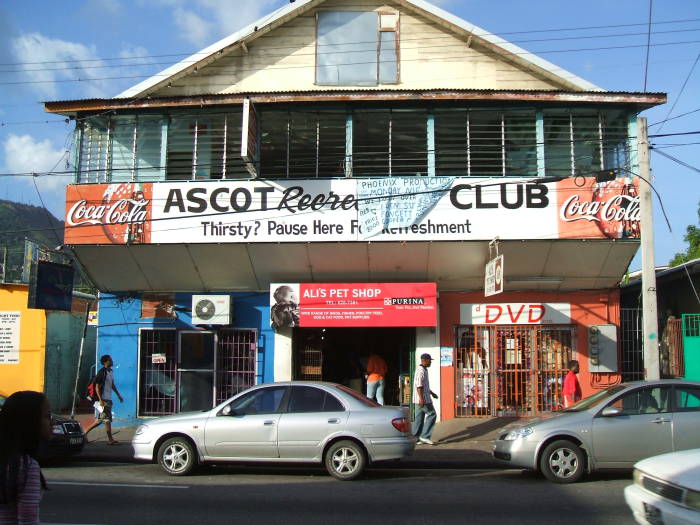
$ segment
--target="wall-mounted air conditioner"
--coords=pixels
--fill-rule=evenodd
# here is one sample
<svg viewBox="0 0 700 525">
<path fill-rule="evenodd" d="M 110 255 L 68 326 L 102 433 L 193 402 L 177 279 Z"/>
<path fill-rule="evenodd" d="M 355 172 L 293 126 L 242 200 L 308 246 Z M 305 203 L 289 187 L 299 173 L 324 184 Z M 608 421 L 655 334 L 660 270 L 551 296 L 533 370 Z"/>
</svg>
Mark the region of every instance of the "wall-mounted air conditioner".
<svg viewBox="0 0 700 525">
<path fill-rule="evenodd" d="M 192 295 L 192 323 L 198 325 L 227 325 L 231 323 L 232 313 L 231 295 Z"/>
</svg>

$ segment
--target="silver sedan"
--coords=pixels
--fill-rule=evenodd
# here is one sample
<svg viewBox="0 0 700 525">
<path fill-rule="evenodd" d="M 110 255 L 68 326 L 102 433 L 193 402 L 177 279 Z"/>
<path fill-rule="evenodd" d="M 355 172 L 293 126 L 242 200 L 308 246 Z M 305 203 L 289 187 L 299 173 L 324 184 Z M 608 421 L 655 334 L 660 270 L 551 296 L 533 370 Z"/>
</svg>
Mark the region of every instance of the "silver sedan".
<svg viewBox="0 0 700 525">
<path fill-rule="evenodd" d="M 495 442 L 493 456 L 511 465 L 539 471 L 552 482 L 569 483 L 577 481 L 587 472 L 604 469 L 631 468 L 638 460 L 664 453 L 700 447 L 700 383 L 678 380 L 663 380 L 659 381 L 621 384 L 603 390 L 560 412 L 506 427 Z"/>
<path fill-rule="evenodd" d="M 367 465 L 378 461 L 398 459 L 411 455 L 415 446 L 415 439 L 410 433 L 410 421 L 402 408 L 381 406 L 345 386 L 318 382 L 286 382 L 259 385 L 244 391 L 209 411 L 181 414 L 154 419 L 138 427 L 132 442 L 136 459 L 158 462 L 169 475 L 186 475 L 200 463 L 235 462 L 323 463 L 330 474 L 340 480 L 351 480 L 361 475 Z"/>
</svg>

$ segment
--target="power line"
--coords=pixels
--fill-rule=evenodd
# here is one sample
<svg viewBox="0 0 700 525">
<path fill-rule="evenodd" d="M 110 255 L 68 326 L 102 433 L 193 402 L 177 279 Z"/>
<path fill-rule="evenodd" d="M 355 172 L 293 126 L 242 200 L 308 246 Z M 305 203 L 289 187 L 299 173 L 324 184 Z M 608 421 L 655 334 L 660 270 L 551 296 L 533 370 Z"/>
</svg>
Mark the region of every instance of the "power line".
<svg viewBox="0 0 700 525">
<path fill-rule="evenodd" d="M 655 134 L 647 136 L 650 138 L 656 138 L 674 136 L 678 136 L 691 135 L 700 134 L 700 131 L 690 131 L 688 132 L 669 133 L 665 134 Z"/>
<path fill-rule="evenodd" d="M 81 82 L 93 82 L 109 80 L 120 80 L 161 77 L 168 78 L 174 73 L 159 73 L 152 75 L 127 75 L 111 77 L 93 77 L 66 79 L 0 82 L 0 85 L 18 85 L 35 84 Z M 562 53 L 637 48 L 646 46 L 642 45 L 604 46 L 598 47 L 570 49 L 536 51 L 530 52 L 508 53 L 512 55 L 538 55 L 552 53 Z M 276 71 L 293 70 L 315 68 L 316 64 L 297 66 L 287 66 L 268 68 L 269 71 Z M 693 44 L 700 43 L 700 40 L 670 42 L 651 44 L 655 47 L 663 46 Z M 333 64 L 337 66 L 366 65 L 375 64 L 376 60 L 369 62 L 354 62 Z M 422 62 L 434 60 L 435 56 L 426 58 L 408 59 L 401 59 L 401 63 L 410 62 Z M 259 68 L 236 68 L 236 72 L 259 71 Z M 215 74 L 199 74 L 201 78 L 221 76 L 216 72 Z M 227 66 L 207 66 L 207 68 L 218 68 Z M 397 62 L 394 60 L 389 60 L 385 63 Z M 424 46 L 420 49 L 428 48 L 431 46 Z M 218 84 L 210 83 L 208 85 L 213 86 Z"/>
<path fill-rule="evenodd" d="M 672 113 L 681 97 L 690 79 L 697 64 L 700 59 L 700 54 L 699 52 L 686 77 L 679 93 L 669 111 L 664 121 L 662 121 L 661 126 L 658 131 L 660 133 Z"/>
<path fill-rule="evenodd" d="M 44 68 L 8 70 L 0 70 L 0 73 L 24 73 L 54 71 L 76 71 L 92 69 L 100 69 L 126 67 L 139 67 L 159 65 L 174 65 L 173 61 L 163 62 L 141 62 L 135 63 L 104 64 L 88 66 L 71 66 Z M 544 39 L 514 40 L 508 43 L 526 43 L 570 40 L 614 38 L 647 35 L 640 32 L 605 35 L 588 35 L 572 37 L 564 37 Z M 376 51 L 376 42 L 350 42 L 346 45 L 353 46 L 361 44 L 366 44 L 371 47 L 364 49 L 353 48 L 346 51 L 335 51 L 322 52 L 316 51 L 309 53 L 294 53 L 294 57 L 306 56 L 353 54 L 363 52 L 371 52 Z M 419 50 L 429 48 L 464 48 L 464 42 L 459 44 L 430 46 L 401 46 L 401 51 Z M 454 37 L 448 36 L 417 38 L 402 38 L 401 43 L 410 41 L 443 40 L 453 41 Z M 699 32 L 700 28 L 654 32 L 654 34 L 661 34 L 691 32 Z M 281 54 L 266 54 L 265 58 L 281 58 L 289 56 L 289 53 Z M 178 64 L 196 64 L 200 59 L 182 61 Z M 289 47 L 265 47 L 265 51 L 272 49 L 284 49 L 288 51 Z M 138 60 L 135 58 L 129 57 L 122 60 Z M 217 67 L 212 64 L 206 67 Z M 323 43 L 318 46 L 323 48 Z"/>
<path fill-rule="evenodd" d="M 34 61 L 7 63 L 0 63 L 0 67 L 46 64 L 85 63 L 108 61 L 141 60 L 156 58 L 187 57 L 198 55 L 208 56 L 214 53 L 209 52 L 187 52 L 185 53 L 176 53 L 149 55 L 144 55 L 128 57 L 111 57 L 88 59 L 70 59 L 46 61 Z M 615 24 L 611 25 L 586 26 L 532 30 L 501 32 L 472 33 L 474 37 L 525 34 L 555 32 L 582 31 L 596 29 L 617 29 L 627 27 L 633 27 L 646 26 L 646 23 Z M 658 25 L 677 24 L 700 21 L 700 18 L 689 18 L 664 21 L 656 21 L 651 25 Z M 275 47 L 266 47 L 266 49 L 289 49 L 289 46 L 277 46 Z M 406 42 L 406 37 L 401 39 Z M 437 38 L 446 38 L 444 37 L 434 37 Z M 646 34 L 646 32 L 638 34 Z"/>
<path fill-rule="evenodd" d="M 654 148 L 651 150 L 667 158 L 680 165 L 698 173 L 700 173 L 700 168 L 691 165 L 667 153 Z"/>
<path fill-rule="evenodd" d="M 651 43 L 652 23 L 653 0 L 649 0 L 649 12 L 648 21 L 647 42 L 645 63 L 644 78 L 644 82 L 643 91 L 647 92 L 647 87 L 649 60 Z"/>
<path fill-rule="evenodd" d="M 649 125 L 649 127 L 659 125 L 669 121 L 675 120 L 683 117 L 700 111 L 700 107 L 696 109 L 692 110 L 673 117 L 662 120 Z"/>
</svg>

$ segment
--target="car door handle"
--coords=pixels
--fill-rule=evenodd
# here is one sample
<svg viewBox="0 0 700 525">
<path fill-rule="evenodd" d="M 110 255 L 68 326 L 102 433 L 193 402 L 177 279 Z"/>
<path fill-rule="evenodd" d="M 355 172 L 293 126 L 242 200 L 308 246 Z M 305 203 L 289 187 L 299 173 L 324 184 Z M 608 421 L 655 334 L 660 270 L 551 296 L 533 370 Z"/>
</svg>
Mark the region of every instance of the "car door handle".
<svg viewBox="0 0 700 525">
<path fill-rule="evenodd" d="M 265 420 L 264 423 L 265 426 L 271 426 L 275 424 L 273 420 Z"/>
<path fill-rule="evenodd" d="M 332 424 L 336 424 L 340 423 L 340 419 L 338 418 L 329 418 L 328 421 L 328 423 Z"/>
<path fill-rule="evenodd" d="M 653 420 L 650 422 L 658 424 L 671 422 L 670 421 L 670 420 L 665 418 L 657 418 Z"/>
</svg>

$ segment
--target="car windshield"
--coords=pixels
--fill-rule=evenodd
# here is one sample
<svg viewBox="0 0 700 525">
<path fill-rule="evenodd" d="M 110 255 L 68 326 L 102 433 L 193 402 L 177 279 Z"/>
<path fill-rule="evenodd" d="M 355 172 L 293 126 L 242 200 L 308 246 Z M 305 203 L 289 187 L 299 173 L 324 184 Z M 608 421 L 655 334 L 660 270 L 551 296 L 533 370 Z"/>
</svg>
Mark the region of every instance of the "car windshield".
<svg viewBox="0 0 700 525">
<path fill-rule="evenodd" d="M 336 388 L 349 395 L 361 402 L 367 406 L 373 407 L 377 407 L 381 406 L 376 402 L 359 393 L 358 392 L 347 387 L 343 385 L 337 385 Z"/>
<path fill-rule="evenodd" d="M 626 385 L 616 385 L 592 395 L 584 399 L 568 408 L 564 409 L 563 412 L 580 412 L 597 406 L 606 402 L 613 396 L 626 388 Z"/>
</svg>

